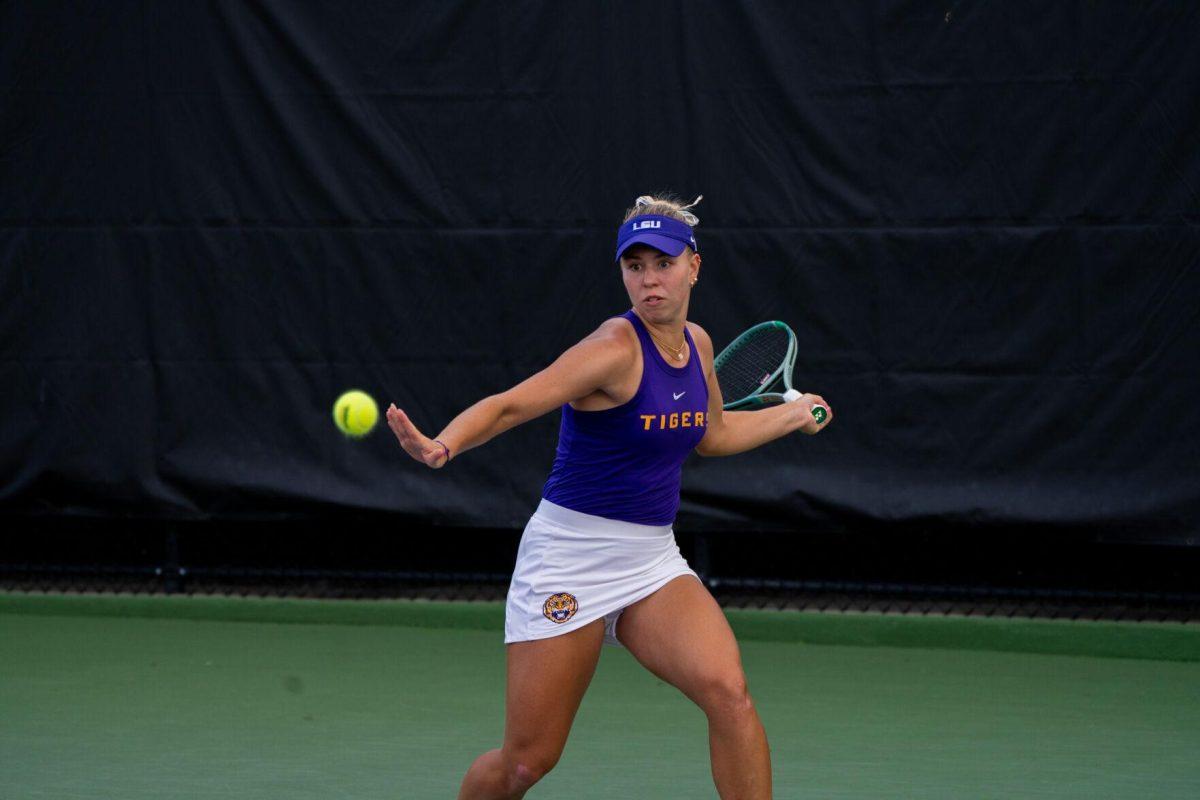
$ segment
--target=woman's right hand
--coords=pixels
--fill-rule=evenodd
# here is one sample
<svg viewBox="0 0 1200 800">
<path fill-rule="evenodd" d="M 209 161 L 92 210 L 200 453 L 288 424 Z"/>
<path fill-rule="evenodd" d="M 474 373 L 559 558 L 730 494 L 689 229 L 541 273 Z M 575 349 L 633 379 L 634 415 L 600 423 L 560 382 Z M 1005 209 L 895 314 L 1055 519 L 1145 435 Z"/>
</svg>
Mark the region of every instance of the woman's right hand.
<svg viewBox="0 0 1200 800">
<path fill-rule="evenodd" d="M 448 461 L 448 451 L 441 443 L 427 437 L 421 433 L 403 411 L 391 404 L 386 412 L 388 425 L 396 436 L 401 447 L 413 458 L 431 468 L 437 469 L 443 467 Z"/>
</svg>

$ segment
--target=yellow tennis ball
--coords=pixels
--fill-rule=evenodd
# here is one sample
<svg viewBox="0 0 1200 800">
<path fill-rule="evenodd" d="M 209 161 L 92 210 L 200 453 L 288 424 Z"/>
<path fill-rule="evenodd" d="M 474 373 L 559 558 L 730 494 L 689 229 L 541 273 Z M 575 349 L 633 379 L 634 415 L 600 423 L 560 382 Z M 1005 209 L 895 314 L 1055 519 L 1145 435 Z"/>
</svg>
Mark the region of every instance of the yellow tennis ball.
<svg viewBox="0 0 1200 800">
<path fill-rule="evenodd" d="M 361 390 L 350 390 L 339 396 L 335 402 L 333 409 L 333 417 L 336 425 L 347 436 L 358 438 L 367 435 L 376 425 L 379 415 L 377 404 L 371 396 Z"/>
</svg>

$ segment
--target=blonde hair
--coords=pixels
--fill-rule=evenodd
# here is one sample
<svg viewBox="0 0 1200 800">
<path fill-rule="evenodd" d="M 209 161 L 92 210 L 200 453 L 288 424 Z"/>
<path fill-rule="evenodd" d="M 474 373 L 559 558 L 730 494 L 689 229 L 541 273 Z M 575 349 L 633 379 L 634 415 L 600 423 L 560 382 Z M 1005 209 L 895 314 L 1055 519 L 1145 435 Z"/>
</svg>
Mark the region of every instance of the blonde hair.
<svg viewBox="0 0 1200 800">
<path fill-rule="evenodd" d="M 703 195 L 699 195 L 690 203 L 684 206 L 679 198 L 671 194 L 664 194 L 658 196 L 644 195 L 637 198 L 633 207 L 626 210 L 623 222 L 627 222 L 636 217 L 651 215 L 659 215 L 678 220 L 692 227 L 699 226 L 699 218 L 689 210 L 693 208 L 702 200 Z"/>
</svg>

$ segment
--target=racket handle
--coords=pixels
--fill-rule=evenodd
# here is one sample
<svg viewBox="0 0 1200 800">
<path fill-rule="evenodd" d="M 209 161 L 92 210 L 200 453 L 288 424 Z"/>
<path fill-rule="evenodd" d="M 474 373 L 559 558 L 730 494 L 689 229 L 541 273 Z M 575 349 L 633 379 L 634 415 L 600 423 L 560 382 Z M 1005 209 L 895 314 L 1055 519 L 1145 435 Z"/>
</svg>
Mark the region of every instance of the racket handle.
<svg viewBox="0 0 1200 800">
<path fill-rule="evenodd" d="M 814 404 L 811 409 L 812 416 L 818 424 L 823 424 L 828 416 L 828 409 L 818 404 Z M 785 402 L 793 402 L 803 397 L 802 393 L 794 389 L 790 389 L 782 395 Z"/>
</svg>

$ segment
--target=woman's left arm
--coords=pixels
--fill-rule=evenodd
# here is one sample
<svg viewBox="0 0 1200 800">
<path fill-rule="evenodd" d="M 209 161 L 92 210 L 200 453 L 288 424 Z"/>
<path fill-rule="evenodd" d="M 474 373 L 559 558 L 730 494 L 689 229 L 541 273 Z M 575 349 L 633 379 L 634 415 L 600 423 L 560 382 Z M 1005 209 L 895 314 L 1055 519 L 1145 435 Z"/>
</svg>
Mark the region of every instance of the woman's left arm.
<svg viewBox="0 0 1200 800">
<path fill-rule="evenodd" d="M 701 456 L 726 456 L 747 451 L 798 430 L 810 435 L 816 434 L 832 421 L 833 413 L 829 408 L 829 416 L 824 424 L 818 424 L 810 412 L 814 403 L 830 408 L 820 395 L 806 394 L 799 400 L 756 411 L 723 411 L 723 400 L 713 365 L 714 354 L 711 339 L 704 330 L 697 325 L 689 323 L 703 365 L 709 392 L 709 400 L 705 434 L 696 449 Z"/>
</svg>

